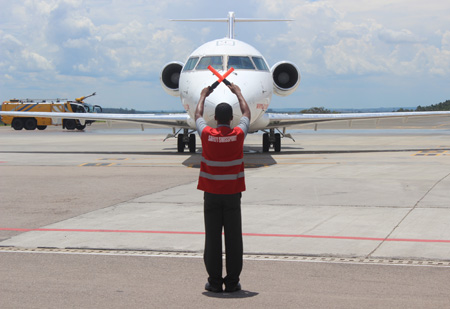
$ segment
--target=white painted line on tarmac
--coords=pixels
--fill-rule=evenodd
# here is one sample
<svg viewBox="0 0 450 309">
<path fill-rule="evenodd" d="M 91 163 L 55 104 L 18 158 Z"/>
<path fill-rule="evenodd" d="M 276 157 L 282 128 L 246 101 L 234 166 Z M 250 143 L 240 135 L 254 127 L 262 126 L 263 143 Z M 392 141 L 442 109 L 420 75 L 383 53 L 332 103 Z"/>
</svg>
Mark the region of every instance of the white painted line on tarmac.
<svg viewBox="0 0 450 309">
<path fill-rule="evenodd" d="M 255 261 L 294 262 L 316 263 L 339 264 L 362 265 L 393 266 L 428 267 L 450 268 L 450 261 L 428 260 L 395 259 L 379 258 L 362 258 L 355 257 L 351 258 L 341 257 L 300 256 L 298 255 L 272 255 L 244 254 L 244 260 Z M 110 250 L 74 248 L 62 249 L 64 248 L 28 248 L 6 247 L 0 247 L 0 253 L 26 253 L 49 254 L 89 255 L 99 256 L 152 257 L 183 258 L 203 258 L 203 253 L 195 252 L 180 252 L 172 251 L 168 252 L 160 251 L 119 250 Z"/>
</svg>

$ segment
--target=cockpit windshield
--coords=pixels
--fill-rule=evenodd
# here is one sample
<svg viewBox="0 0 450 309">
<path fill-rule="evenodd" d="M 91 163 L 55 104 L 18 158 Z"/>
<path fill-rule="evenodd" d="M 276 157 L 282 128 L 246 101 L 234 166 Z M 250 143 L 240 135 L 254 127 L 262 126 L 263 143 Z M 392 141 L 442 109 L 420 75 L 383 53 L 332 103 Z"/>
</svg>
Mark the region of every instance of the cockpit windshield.
<svg viewBox="0 0 450 309">
<path fill-rule="evenodd" d="M 199 59 L 199 57 L 192 57 L 190 58 L 189 58 L 186 64 L 183 69 L 183 71 L 186 71 L 193 70 Z"/>
<path fill-rule="evenodd" d="M 258 70 L 269 71 L 269 69 L 263 58 L 259 57 L 252 57 L 253 61 L 256 66 Z"/>
<path fill-rule="evenodd" d="M 266 71 L 270 71 L 266 63 L 262 57 L 254 56 L 228 56 L 228 59 L 224 56 L 207 56 L 201 57 L 196 56 L 189 58 L 182 71 L 203 70 L 207 70 L 210 64 L 214 69 L 219 70 L 223 70 L 225 66 L 229 68 L 233 67 L 234 69 L 241 70 L 249 70 Z M 224 65 L 223 62 L 225 58 L 228 64 Z"/>
<path fill-rule="evenodd" d="M 228 61 L 228 68 L 234 67 L 232 68 L 236 69 L 242 69 L 255 70 L 255 67 L 249 57 L 245 56 L 229 56 Z"/>
<path fill-rule="evenodd" d="M 222 56 L 206 56 L 201 58 L 196 68 L 196 70 L 207 70 L 209 65 L 211 65 L 214 69 L 218 70 L 222 70 L 223 68 L 222 61 Z"/>
</svg>

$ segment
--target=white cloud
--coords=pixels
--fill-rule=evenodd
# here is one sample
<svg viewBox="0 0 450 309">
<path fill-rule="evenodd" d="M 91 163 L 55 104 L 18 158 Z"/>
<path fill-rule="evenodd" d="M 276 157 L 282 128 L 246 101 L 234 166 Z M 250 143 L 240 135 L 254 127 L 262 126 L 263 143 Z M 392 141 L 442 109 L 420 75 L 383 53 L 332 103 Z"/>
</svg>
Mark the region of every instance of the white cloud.
<svg viewBox="0 0 450 309">
<path fill-rule="evenodd" d="M 289 32 L 283 34 L 275 41 L 271 38 L 267 40 L 273 47 L 277 46 L 290 51 L 288 57 L 298 62 L 305 72 L 317 74 L 354 74 L 359 75 L 384 73 L 398 75 L 414 72 L 430 74 L 450 75 L 445 49 L 449 41 L 446 31 L 442 36 L 442 47 L 434 44 L 426 35 L 436 36 L 437 31 L 442 29 L 431 28 L 434 33 L 427 33 L 423 30 L 433 24 L 437 27 L 450 26 L 449 20 L 445 25 L 443 19 L 435 17 L 436 10 L 443 9 L 450 10 L 450 4 L 441 2 L 439 6 L 431 8 L 432 4 L 425 6 L 419 1 L 406 1 L 402 0 L 392 1 L 354 1 L 350 0 L 336 1 L 277 1 L 267 0 L 262 7 L 272 10 L 277 13 L 288 12 L 288 17 L 295 19 L 289 26 Z M 404 12 L 414 15 L 422 14 L 422 18 L 426 18 L 428 22 L 426 27 L 418 27 L 416 21 L 412 18 L 405 20 Z M 389 15 L 386 22 L 385 14 Z"/>
<path fill-rule="evenodd" d="M 396 31 L 389 29 L 381 29 L 378 36 L 382 41 L 392 44 L 413 43 L 422 43 L 426 41 L 426 40 L 415 35 L 409 30 L 405 29 L 403 29 L 400 31 Z"/>
<path fill-rule="evenodd" d="M 450 2 L 442 0 L 328 0 L 277 0 L 212 2 L 205 0 L 169 0 L 165 1 L 147 0 L 18 0 L 3 1 L 0 14 L 0 90 L 4 93 L 15 87 L 22 89 L 38 88 L 46 90 L 65 91 L 72 87 L 78 90 L 94 87 L 105 90 L 111 98 L 124 96 L 117 91 L 125 91 L 128 84 L 137 93 L 162 94 L 155 102 L 170 101 L 159 87 L 158 77 L 161 67 L 171 60 L 185 61 L 190 51 L 210 39 L 222 37 L 226 32 L 225 24 L 188 24 L 168 22 L 172 18 L 190 18 L 225 17 L 228 11 L 236 11 L 236 17 L 271 18 L 294 18 L 295 22 L 266 24 L 237 24 L 236 37 L 253 45 L 261 51 L 271 63 L 281 60 L 291 60 L 299 66 L 304 77 L 298 92 L 286 99 L 296 106 L 303 91 L 308 92 L 308 83 L 313 75 L 320 81 L 314 88 L 315 94 L 330 92 L 320 83 L 327 78 L 337 80 L 341 78 L 359 85 L 375 77 L 381 87 L 394 87 L 392 81 L 400 81 L 407 84 L 413 77 L 424 81 L 448 80 L 450 72 Z M 421 83 L 410 87 L 419 90 Z"/>
</svg>

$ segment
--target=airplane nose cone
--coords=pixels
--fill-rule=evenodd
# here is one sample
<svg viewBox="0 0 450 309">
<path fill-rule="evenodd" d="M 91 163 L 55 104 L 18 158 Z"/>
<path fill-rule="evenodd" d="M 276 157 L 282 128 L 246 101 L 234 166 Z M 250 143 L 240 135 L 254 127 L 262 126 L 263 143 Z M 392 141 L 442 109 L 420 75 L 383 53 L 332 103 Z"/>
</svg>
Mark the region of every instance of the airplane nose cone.
<svg viewBox="0 0 450 309">
<path fill-rule="evenodd" d="M 237 97 L 224 85 L 219 85 L 210 96 L 206 98 L 205 102 L 204 113 L 204 118 L 208 125 L 215 127 L 216 123 L 214 116 L 215 116 L 215 109 L 218 104 L 223 103 L 227 103 L 231 105 L 233 109 L 233 119 L 232 126 L 237 125 L 242 114 L 240 108 Z"/>
</svg>

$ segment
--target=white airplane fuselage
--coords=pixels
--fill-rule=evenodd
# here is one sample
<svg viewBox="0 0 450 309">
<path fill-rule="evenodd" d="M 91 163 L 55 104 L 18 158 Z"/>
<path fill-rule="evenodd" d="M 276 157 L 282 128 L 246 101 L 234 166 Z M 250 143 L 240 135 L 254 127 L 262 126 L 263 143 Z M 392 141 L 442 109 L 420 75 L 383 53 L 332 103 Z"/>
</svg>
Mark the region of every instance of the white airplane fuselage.
<svg viewBox="0 0 450 309">
<path fill-rule="evenodd" d="M 202 89 L 213 84 L 219 78 L 207 68 L 209 64 L 222 75 L 231 68 L 235 70 L 227 77 L 228 81 L 239 86 L 246 101 L 251 111 L 251 118 L 250 131 L 252 132 L 264 129 L 267 125 L 267 120 L 263 116 L 270 104 L 273 93 L 283 96 L 288 95 L 295 91 L 300 81 L 299 71 L 294 64 L 286 61 L 279 62 L 270 68 L 261 53 L 249 44 L 232 38 L 224 38 L 205 43 L 191 53 L 185 63 L 173 62 L 166 64 L 161 73 L 161 84 L 166 92 L 175 96 L 180 96 L 183 107 L 189 116 L 187 121 L 190 128 L 195 130 L 194 115 Z M 239 104 L 236 97 L 222 81 L 205 102 L 204 118 L 209 126 L 216 126 L 214 115 L 216 105 L 225 102 L 232 106 L 234 116 L 231 125 L 236 126 L 239 122 L 241 115 Z"/>
<path fill-rule="evenodd" d="M 273 82 L 271 73 L 267 66 L 267 70 L 247 69 L 235 68 L 233 72 L 227 77 L 228 81 L 239 86 L 251 110 L 251 125 L 257 122 L 262 116 L 269 106 L 272 96 Z M 243 42 L 233 39 L 224 38 L 226 39 L 211 41 L 197 48 L 189 57 L 189 59 L 197 57 L 200 59 L 205 56 L 219 56 L 223 60 L 221 65 L 215 69 L 222 75 L 234 65 L 228 63 L 229 56 L 249 57 L 247 59 L 264 59 L 262 55 L 253 47 Z M 182 104 L 191 119 L 194 119 L 194 114 L 202 89 L 210 85 L 218 79 L 209 69 L 193 70 L 184 70 L 180 73 L 179 87 L 179 91 Z M 204 118 L 209 126 L 215 126 L 214 114 L 216 105 L 223 102 L 229 103 L 233 108 L 233 119 L 232 126 L 236 126 L 241 116 L 241 112 L 237 98 L 229 89 L 222 81 L 205 102 Z M 189 124 L 192 128 L 195 128 L 195 123 L 191 120 Z"/>
</svg>

